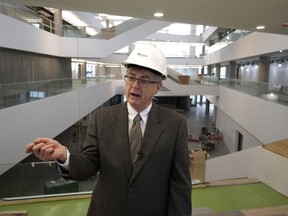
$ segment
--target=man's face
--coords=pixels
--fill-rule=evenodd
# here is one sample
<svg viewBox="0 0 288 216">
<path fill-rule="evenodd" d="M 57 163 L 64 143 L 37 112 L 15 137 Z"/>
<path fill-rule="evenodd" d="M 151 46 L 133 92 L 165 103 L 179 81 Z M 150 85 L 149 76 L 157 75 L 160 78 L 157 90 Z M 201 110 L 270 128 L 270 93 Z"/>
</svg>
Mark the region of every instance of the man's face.
<svg viewBox="0 0 288 216">
<path fill-rule="evenodd" d="M 140 112 L 147 108 L 150 103 L 152 102 L 153 97 L 159 90 L 162 85 L 162 83 L 151 83 L 144 87 L 140 84 L 138 80 L 133 81 L 135 82 L 126 82 L 125 87 L 125 93 L 127 100 L 132 107 L 138 112 Z M 133 67 L 129 67 L 127 70 L 127 76 L 136 78 L 137 79 L 144 79 L 150 81 L 156 81 L 157 76 L 150 71 L 143 68 Z"/>
</svg>

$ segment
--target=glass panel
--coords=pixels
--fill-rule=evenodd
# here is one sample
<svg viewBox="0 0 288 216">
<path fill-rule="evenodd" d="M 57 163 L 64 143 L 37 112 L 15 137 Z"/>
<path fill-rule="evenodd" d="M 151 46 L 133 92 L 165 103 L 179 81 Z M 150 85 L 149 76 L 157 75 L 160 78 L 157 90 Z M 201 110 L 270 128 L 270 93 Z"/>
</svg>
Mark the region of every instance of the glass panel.
<svg viewBox="0 0 288 216">
<path fill-rule="evenodd" d="M 55 162 L 31 162 L 29 163 L 20 163 L 15 165 L 3 174 L 0 177 L 0 195 L 2 199 L 7 200 L 26 197 L 34 196 L 38 197 L 43 196 L 47 196 L 63 194 L 78 193 L 90 193 L 96 185 L 97 179 L 97 175 L 90 179 L 86 181 L 81 181 L 81 182 L 70 180 L 65 179 L 58 174 Z M 1 166 L 6 166 L 2 164 Z"/>
<path fill-rule="evenodd" d="M 80 88 L 96 85 L 104 81 L 108 78 L 111 79 L 112 77 L 120 79 L 119 75 L 115 76 L 110 75 L 105 76 L 90 78 L 72 79 L 72 78 L 53 80 L 49 80 L 28 82 L 18 83 L 0 84 L 0 109 L 6 108 L 17 105 L 41 99 L 60 94 L 67 92 L 74 91 Z"/>
</svg>

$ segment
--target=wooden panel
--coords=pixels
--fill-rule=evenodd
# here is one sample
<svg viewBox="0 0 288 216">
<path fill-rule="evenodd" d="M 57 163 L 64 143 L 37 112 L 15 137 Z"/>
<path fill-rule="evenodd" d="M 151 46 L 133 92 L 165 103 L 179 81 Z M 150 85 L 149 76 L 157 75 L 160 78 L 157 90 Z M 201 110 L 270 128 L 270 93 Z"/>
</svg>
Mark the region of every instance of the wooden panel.
<svg viewBox="0 0 288 216">
<path fill-rule="evenodd" d="M 269 144 L 266 144 L 262 146 L 263 148 L 280 155 L 284 157 L 288 158 L 288 139 L 284 139 L 286 140 L 277 141 Z"/>
<path fill-rule="evenodd" d="M 254 209 L 246 210 L 242 210 L 241 212 L 246 216 L 288 216 L 288 205 L 285 205 L 281 206 L 272 207 L 264 208 Z"/>
<path fill-rule="evenodd" d="M 0 212 L 0 216 L 28 216 L 28 214 L 27 210 L 22 210 L 24 211 L 8 211 Z"/>
<path fill-rule="evenodd" d="M 208 182 L 206 186 L 218 186 L 231 185 L 248 184 L 255 183 L 257 183 L 261 182 L 257 179 L 253 178 L 237 178 L 235 179 L 231 179 L 215 181 Z"/>
<path fill-rule="evenodd" d="M 206 164 L 207 152 L 198 150 L 200 151 L 192 150 L 194 151 L 190 151 L 189 155 L 190 159 L 190 165 L 191 163 L 190 169 L 190 173 L 193 180 L 197 179 L 204 183 L 205 179 L 205 174 Z"/>
</svg>

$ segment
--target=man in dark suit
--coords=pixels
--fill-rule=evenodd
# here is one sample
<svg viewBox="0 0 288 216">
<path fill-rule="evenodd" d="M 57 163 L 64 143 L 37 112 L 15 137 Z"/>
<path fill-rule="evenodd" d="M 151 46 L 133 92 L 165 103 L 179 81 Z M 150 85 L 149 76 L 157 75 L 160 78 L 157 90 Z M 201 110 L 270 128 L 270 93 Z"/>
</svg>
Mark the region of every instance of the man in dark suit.
<svg viewBox="0 0 288 216">
<path fill-rule="evenodd" d="M 87 216 L 191 216 L 191 182 L 189 168 L 186 119 L 181 115 L 171 110 L 156 105 L 153 101 L 153 97 L 161 88 L 163 79 L 167 77 L 166 59 L 162 52 L 154 46 L 136 47 L 123 64 L 128 68 L 125 77 L 125 95 L 128 102 L 96 110 L 93 115 L 87 131 L 87 137 L 79 153 L 70 153 L 66 148 L 56 141 L 48 138 L 38 138 L 26 146 L 26 152 L 32 152 L 42 160 L 56 160 L 62 170 L 61 174 L 69 179 L 84 180 L 95 175 L 99 171 L 99 179 L 93 193 Z M 129 141 L 134 117 L 140 113 L 140 124 L 141 132 L 139 144 L 135 151 L 130 149 L 131 137 Z"/>
</svg>

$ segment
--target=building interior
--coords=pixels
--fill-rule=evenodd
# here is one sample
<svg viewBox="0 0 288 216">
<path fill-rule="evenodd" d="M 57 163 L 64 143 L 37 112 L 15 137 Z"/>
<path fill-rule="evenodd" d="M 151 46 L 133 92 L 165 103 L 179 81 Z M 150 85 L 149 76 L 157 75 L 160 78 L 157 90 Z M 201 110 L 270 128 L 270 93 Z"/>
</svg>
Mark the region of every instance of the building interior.
<svg viewBox="0 0 288 216">
<path fill-rule="evenodd" d="M 155 102 L 181 113 L 187 117 L 188 133 L 187 144 L 191 153 L 192 199 L 192 216 L 232 215 L 264 216 L 288 215 L 288 175 L 286 171 L 288 164 L 288 5 L 287 0 L 266 1 L 246 0 L 230 2 L 223 0 L 213 2 L 204 0 L 178 2 L 170 1 L 136 1 L 122 0 L 116 4 L 111 1 L 70 1 L 6 0 L 0 2 L 0 122 L 1 126 L 0 177 L 0 215 L 45 215 L 86 215 L 91 193 L 97 181 L 97 176 L 85 182 L 66 181 L 60 178 L 53 162 L 42 162 L 24 152 L 24 146 L 38 137 L 51 137 L 66 145 L 71 151 L 78 151 L 84 140 L 91 113 L 96 109 L 125 101 L 123 76 L 125 69 L 121 64 L 135 47 L 144 44 L 154 44 L 166 54 L 168 67 L 168 78 L 164 80 L 162 89 L 154 98 Z M 204 128 L 211 136 L 201 137 Z"/>
</svg>

